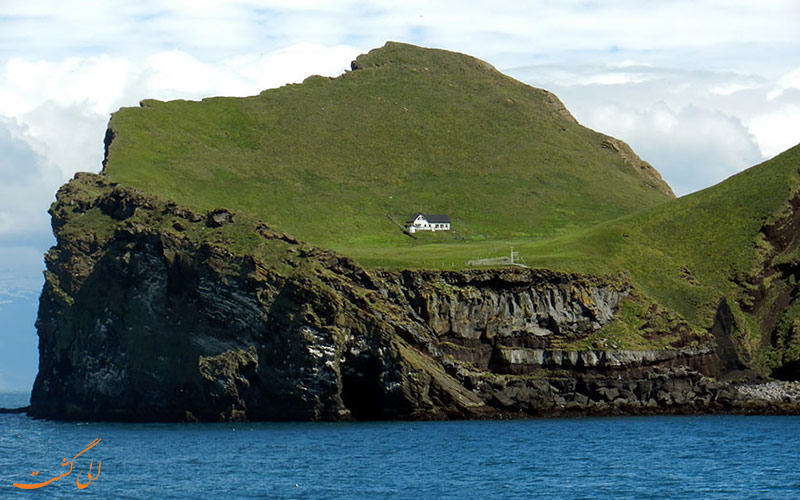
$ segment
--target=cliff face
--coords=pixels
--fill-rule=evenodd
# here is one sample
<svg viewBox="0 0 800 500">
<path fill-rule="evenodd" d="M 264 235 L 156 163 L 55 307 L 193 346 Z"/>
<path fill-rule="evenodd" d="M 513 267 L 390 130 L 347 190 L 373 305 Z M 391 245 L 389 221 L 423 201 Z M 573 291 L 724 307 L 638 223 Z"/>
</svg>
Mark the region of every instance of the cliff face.
<svg viewBox="0 0 800 500">
<path fill-rule="evenodd" d="M 686 337 L 657 349 L 575 348 L 613 323 L 623 302 L 636 299 L 624 278 L 602 278 L 516 268 L 479 271 L 367 271 L 348 259 L 304 244 L 261 223 L 221 209 L 202 215 L 110 182 L 100 175 L 80 174 L 60 190 L 51 211 L 57 244 L 46 256 L 47 272 L 39 309 L 40 367 L 31 398 L 31 414 L 37 417 L 96 420 L 320 420 L 398 418 L 494 418 L 524 415 L 635 413 L 727 409 L 733 404 L 733 390 L 707 377 L 732 364 L 712 337 Z"/>
</svg>

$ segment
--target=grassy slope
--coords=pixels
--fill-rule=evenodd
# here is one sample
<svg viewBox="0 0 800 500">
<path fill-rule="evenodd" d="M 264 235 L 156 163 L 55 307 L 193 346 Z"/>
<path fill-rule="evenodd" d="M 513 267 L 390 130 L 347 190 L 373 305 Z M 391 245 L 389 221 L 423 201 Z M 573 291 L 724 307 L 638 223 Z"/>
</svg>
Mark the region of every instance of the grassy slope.
<svg viewBox="0 0 800 500">
<path fill-rule="evenodd" d="M 508 254 L 508 244 L 513 244 L 528 265 L 566 271 L 607 274 L 625 272 L 638 288 L 699 326 L 709 326 L 718 298 L 725 296 L 734 301 L 742 298 L 742 287 L 733 282 L 732 278 L 750 276 L 759 264 L 768 245 L 760 235 L 761 226 L 787 207 L 790 196 L 800 188 L 800 145 L 770 160 L 740 173 L 717 185 L 681 198 L 633 214 L 577 231 L 544 239 L 522 239 L 481 243 L 469 242 L 458 247 L 429 245 L 430 266 L 457 266 L 469 258 Z M 356 252 L 357 258 L 376 263 L 388 262 L 399 267 L 412 264 L 417 256 L 413 250 L 384 249 Z"/>
<path fill-rule="evenodd" d="M 402 235 L 386 214 L 401 223 L 414 211 L 449 214 L 459 235 L 477 243 L 550 236 L 593 225 L 669 200 L 664 182 L 642 173 L 612 150 L 602 146 L 605 136 L 578 125 L 553 95 L 508 78 L 481 61 L 461 54 L 391 43 L 358 59 L 359 69 L 333 79 L 312 76 L 300 85 L 291 85 L 248 98 L 215 98 L 197 102 L 144 102 L 142 108 L 125 108 L 114 114 L 110 125 L 115 134 L 105 171 L 110 178 L 199 209 L 223 207 L 256 215 L 273 227 L 310 242 L 361 257 L 368 263 L 392 264 L 372 258 L 383 250 L 410 252 L 419 259 L 431 254 L 428 245 L 447 244 L 449 252 L 459 253 L 464 240 L 454 241 L 453 236 L 415 240 Z M 441 267 L 444 261 L 428 258 L 430 266 Z"/>
<path fill-rule="evenodd" d="M 457 247 L 440 244 L 429 245 L 421 264 L 433 267 L 458 267 L 468 258 L 508 254 L 508 245 L 514 245 L 528 265 L 556 270 L 596 274 L 624 273 L 635 285 L 637 290 L 679 314 L 697 328 L 710 328 L 719 298 L 726 297 L 733 308 L 739 325 L 739 343 L 745 354 L 756 355 L 769 332 L 763 332 L 759 326 L 763 311 L 753 316 L 742 313 L 737 303 L 750 301 L 742 284 L 765 264 L 765 256 L 774 253 L 761 233 L 762 226 L 787 210 L 789 198 L 800 189 L 800 145 L 772 159 L 742 172 L 717 185 L 670 202 L 588 228 L 549 238 L 486 242 L 469 242 Z M 356 257 L 375 264 L 387 263 L 399 267 L 415 264 L 420 256 L 414 247 L 405 250 L 389 249 L 355 251 Z M 775 257 L 776 261 L 798 261 L 797 249 L 792 248 Z M 790 310 L 781 320 L 789 323 L 799 316 Z M 774 281 L 768 288 L 777 289 L 780 285 Z"/>
<path fill-rule="evenodd" d="M 787 211 L 789 199 L 800 189 L 800 145 L 770 160 L 742 172 L 715 186 L 659 206 L 569 235 L 544 242 L 521 245 L 520 250 L 531 265 L 586 272 L 624 272 L 645 293 L 699 327 L 710 327 L 718 300 L 724 296 L 733 307 L 739 326 L 739 343 L 744 352 L 753 355 L 769 333 L 761 331 L 759 311 L 755 316 L 743 314 L 736 303 L 747 303 L 746 288 L 736 283 L 756 274 L 768 260 L 797 260 L 797 249 L 792 247 L 777 255 L 761 234 L 761 227 Z M 782 286 L 776 281 L 772 288 Z"/>
<path fill-rule="evenodd" d="M 115 135 L 105 172 L 111 178 L 202 211 L 222 206 L 249 214 L 309 242 L 346 253 L 368 266 L 461 268 L 468 259 L 504 255 L 513 244 L 530 266 L 588 273 L 625 273 L 647 299 L 633 308 L 625 331 L 635 331 L 651 300 L 679 314 L 697 328 L 709 328 L 719 297 L 727 297 L 738 319 L 740 347 L 752 353 L 769 333 L 759 330 L 759 316 L 743 314 L 736 303 L 748 301 L 740 282 L 758 270 L 770 248 L 760 235 L 762 225 L 787 208 L 787 200 L 799 188 L 800 146 L 717 185 L 677 200 L 652 187 L 657 182 L 602 145 L 605 137 L 576 124 L 550 93 L 525 86 L 468 56 L 395 44 L 358 58 L 358 69 L 333 80 L 319 77 L 244 99 L 217 98 L 196 102 L 145 102 L 143 108 L 119 110 L 110 122 Z M 455 241 L 452 234 L 422 235 L 416 241 L 402 235 L 385 215 L 390 214 L 400 221 L 415 210 L 450 214 L 462 240 Z M 794 305 L 780 322 L 794 324 Z"/>
</svg>

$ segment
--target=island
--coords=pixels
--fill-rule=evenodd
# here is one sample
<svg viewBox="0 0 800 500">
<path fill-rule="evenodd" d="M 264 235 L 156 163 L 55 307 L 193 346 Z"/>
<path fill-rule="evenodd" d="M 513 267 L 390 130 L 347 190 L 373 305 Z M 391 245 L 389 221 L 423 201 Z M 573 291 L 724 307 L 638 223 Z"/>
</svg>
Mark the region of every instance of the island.
<svg viewBox="0 0 800 500">
<path fill-rule="evenodd" d="M 149 99 L 113 114 L 105 138 L 106 154 L 101 174 L 79 173 L 59 190 L 50 211 L 57 244 L 45 255 L 46 269 L 37 322 L 40 362 L 28 412 L 33 417 L 68 420 L 168 421 L 452 419 L 681 413 L 798 413 L 800 398 L 800 304 L 798 294 L 800 207 L 800 146 L 704 190 L 677 199 L 656 170 L 622 141 L 581 126 L 554 94 L 524 84 L 467 55 L 391 42 L 352 61 L 351 70 L 336 78 L 314 77 L 251 97 L 162 102 Z M 420 216 L 441 227 L 411 233 L 402 225 Z"/>
</svg>

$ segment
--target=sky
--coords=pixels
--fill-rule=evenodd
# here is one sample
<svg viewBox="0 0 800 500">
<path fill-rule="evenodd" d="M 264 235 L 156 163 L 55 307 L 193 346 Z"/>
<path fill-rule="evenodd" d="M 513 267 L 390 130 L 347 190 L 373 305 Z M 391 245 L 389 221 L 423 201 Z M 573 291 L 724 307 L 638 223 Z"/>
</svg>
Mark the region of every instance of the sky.
<svg viewBox="0 0 800 500">
<path fill-rule="evenodd" d="M 335 76 L 342 73 L 356 56 L 391 40 L 471 54 L 522 82 L 555 92 L 583 125 L 627 141 L 644 160 L 654 165 L 678 195 L 697 192 L 800 142 L 800 3 L 795 0 L 715 0 L 505 1 L 392 1 L 252 0 L 232 1 L 0 0 L 0 391 L 29 390 L 37 369 L 36 304 L 43 282 L 43 254 L 53 243 L 47 210 L 59 186 L 79 171 L 100 171 L 104 132 L 111 112 L 144 99 L 198 99 L 214 95 L 247 96 L 316 74 Z"/>
</svg>

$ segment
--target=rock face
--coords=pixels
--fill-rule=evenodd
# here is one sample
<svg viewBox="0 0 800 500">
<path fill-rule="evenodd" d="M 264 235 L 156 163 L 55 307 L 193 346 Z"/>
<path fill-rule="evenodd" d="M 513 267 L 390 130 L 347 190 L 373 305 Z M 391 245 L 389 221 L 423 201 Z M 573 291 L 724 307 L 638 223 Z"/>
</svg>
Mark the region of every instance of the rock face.
<svg viewBox="0 0 800 500">
<path fill-rule="evenodd" d="M 727 410 L 737 406 L 737 391 L 706 376 L 718 376 L 725 367 L 715 340 L 657 349 L 578 349 L 571 347 L 612 323 L 622 302 L 631 299 L 632 287 L 622 278 L 601 278 L 516 268 L 475 271 L 367 271 L 346 258 L 304 244 L 261 223 L 222 209 L 202 215 L 111 183 L 100 175 L 80 174 L 60 190 L 51 209 L 57 245 L 49 251 L 37 325 L 40 338 L 40 367 L 31 398 L 31 416 L 60 419 L 143 421 L 294 420 L 493 418 L 527 415 L 644 413 Z"/>
</svg>

